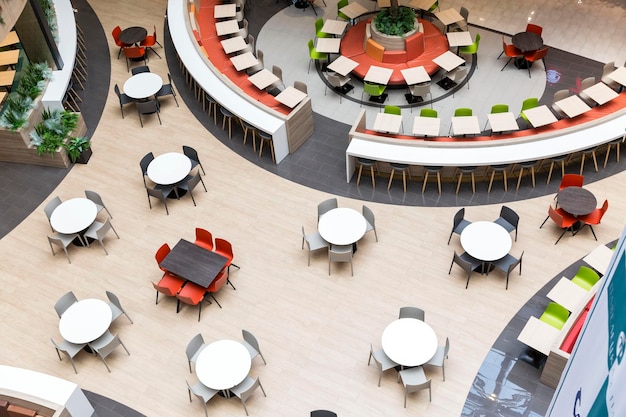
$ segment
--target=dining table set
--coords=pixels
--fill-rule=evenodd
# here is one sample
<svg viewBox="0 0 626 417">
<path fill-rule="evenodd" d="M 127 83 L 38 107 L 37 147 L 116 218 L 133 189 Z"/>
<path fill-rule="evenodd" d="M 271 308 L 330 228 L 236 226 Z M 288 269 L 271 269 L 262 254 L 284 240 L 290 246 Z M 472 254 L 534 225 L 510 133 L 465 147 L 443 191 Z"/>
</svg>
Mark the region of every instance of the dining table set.
<svg viewBox="0 0 626 417">
<path fill-rule="evenodd" d="M 318 230 L 323 239 L 332 245 L 339 246 L 352 246 L 352 251 L 356 253 L 357 247 L 357 243 L 364 235 L 367 229 L 367 222 L 364 216 L 358 211 L 351 208 L 339 207 L 331 210 L 322 215 L 319 219 Z"/>
<path fill-rule="evenodd" d="M 150 162 L 147 168 L 147 177 L 153 182 L 158 185 L 172 187 L 172 191 L 168 194 L 168 198 L 177 198 L 184 195 L 185 191 L 177 188 L 176 185 L 186 178 L 192 170 L 192 163 L 189 157 L 180 152 L 168 152 L 157 156 Z"/>
<path fill-rule="evenodd" d="M 154 97 L 156 93 L 160 90 L 163 85 L 163 80 L 161 76 L 148 70 L 147 72 L 141 72 L 133 75 L 124 82 L 123 86 L 123 90 L 126 95 L 135 100 L 144 101 Z"/>
</svg>

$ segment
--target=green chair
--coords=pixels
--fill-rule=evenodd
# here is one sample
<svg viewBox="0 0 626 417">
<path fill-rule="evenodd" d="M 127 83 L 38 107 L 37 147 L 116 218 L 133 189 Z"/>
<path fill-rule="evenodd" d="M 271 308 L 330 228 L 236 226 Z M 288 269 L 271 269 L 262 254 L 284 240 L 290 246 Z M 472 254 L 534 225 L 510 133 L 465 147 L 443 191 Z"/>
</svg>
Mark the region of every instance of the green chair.
<svg viewBox="0 0 626 417">
<path fill-rule="evenodd" d="M 454 116 L 457 117 L 468 116 L 472 116 L 473 114 L 472 109 L 468 108 L 459 108 L 455 110 Z"/>
<path fill-rule="evenodd" d="M 539 319 L 540 320 L 560 330 L 561 330 L 564 324 L 567 320 L 570 314 L 568 310 L 564 307 L 554 302 L 550 302 L 546 308 L 544 312 Z"/>
<path fill-rule="evenodd" d="M 439 6 L 438 1 L 434 1 L 436 2 L 429 8 L 428 13 L 433 13 L 435 9 L 439 9 Z"/>
<path fill-rule="evenodd" d="M 480 34 L 476 34 L 475 40 L 473 44 L 467 46 L 463 46 L 459 48 L 459 54 L 462 54 L 473 55 L 475 60 L 476 60 L 476 64 L 477 64 L 477 54 L 481 37 L 480 38 Z M 479 67 L 476 65 L 476 69 L 477 68 Z"/>
<path fill-rule="evenodd" d="M 308 44 L 309 53 L 310 59 L 307 73 L 311 72 L 310 71 L 310 63 L 315 60 L 323 60 L 328 58 L 328 54 L 319 52 L 315 49 L 313 39 L 309 39 Z"/>
<path fill-rule="evenodd" d="M 382 97 L 386 89 L 386 85 L 371 84 L 365 81 L 363 83 L 363 90 L 361 98 L 361 107 L 362 105 L 363 99 L 363 95 L 366 94 L 370 95 L 370 97 Z M 381 108 L 382 106 L 382 102 L 385 100 L 381 100 Z"/>
<path fill-rule="evenodd" d="M 590 290 L 597 282 L 600 278 L 599 274 L 591 268 L 585 266 L 581 266 L 576 274 L 571 281 L 586 290 Z"/>
<path fill-rule="evenodd" d="M 397 115 L 400 116 L 401 116 L 401 108 L 397 106 L 390 105 L 386 105 L 385 107 L 384 105 L 384 113 Z M 401 123 L 401 132 L 403 132 L 403 123 Z"/>
<path fill-rule="evenodd" d="M 350 1 L 346 0 L 340 0 L 337 4 L 337 17 L 343 19 L 347 21 L 351 21 L 350 17 L 339 11 L 342 8 L 348 5 Z"/>
<path fill-rule="evenodd" d="M 524 100 L 522 104 L 522 107 L 520 115 L 526 122 L 530 124 L 529 120 L 528 119 L 524 114 L 523 112 L 526 110 L 540 106 L 539 105 L 539 103 L 538 98 L 529 98 L 525 100 Z"/>
<path fill-rule="evenodd" d="M 324 32 L 323 33 L 322 28 L 324 24 L 323 18 L 320 18 L 315 21 L 316 38 L 327 38 L 332 37 L 332 35 Z"/>
<path fill-rule="evenodd" d="M 432 109 L 425 108 L 420 110 L 420 117 L 427 117 L 436 118 L 438 117 L 438 113 L 436 110 Z"/>
</svg>

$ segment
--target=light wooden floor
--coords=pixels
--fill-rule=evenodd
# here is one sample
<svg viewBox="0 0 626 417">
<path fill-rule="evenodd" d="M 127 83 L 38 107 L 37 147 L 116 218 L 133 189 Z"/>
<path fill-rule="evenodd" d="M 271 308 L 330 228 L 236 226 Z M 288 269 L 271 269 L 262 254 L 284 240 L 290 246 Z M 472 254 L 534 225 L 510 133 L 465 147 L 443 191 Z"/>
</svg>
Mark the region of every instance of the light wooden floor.
<svg viewBox="0 0 626 417">
<path fill-rule="evenodd" d="M 106 241 L 109 257 L 97 246 L 71 249 L 72 265 L 61 255 L 53 258 L 44 235 L 51 232 L 41 207 L 0 242 L 2 285 L 0 309 L 2 342 L 0 362 L 44 372 L 76 382 L 84 388 L 122 402 L 149 416 L 203 416 L 200 401 L 188 402 L 185 380 L 196 381 L 188 371 L 184 350 L 189 338 L 201 331 L 207 341 L 240 338 L 242 327 L 257 335 L 268 365 L 256 358 L 251 373 L 260 376 L 268 396 L 264 399 L 260 391 L 250 399 L 248 408 L 252 416 L 306 416 L 312 409 L 325 408 L 344 416 L 459 416 L 470 385 L 488 349 L 503 327 L 526 300 L 560 270 L 598 245 L 588 231 L 554 244 L 559 232 L 550 224 L 539 230 L 553 196 L 510 204 L 521 216 L 519 237 L 511 252 L 515 255 L 525 251 L 523 276 L 514 276 L 506 292 L 503 277 L 495 272 L 488 277 L 474 276 L 467 291 L 460 269 L 447 274 L 453 250 L 460 248 L 457 235 L 446 245 L 455 208 L 423 208 L 368 204 L 376 214 L 379 243 L 369 234 L 362 240 L 354 260 L 355 275 L 351 278 L 348 265 L 335 266 L 329 277 L 325 254 L 314 255 L 310 268 L 306 264 L 306 252 L 300 249 L 300 225 L 311 231 L 316 227 L 316 205 L 328 195 L 285 181 L 256 167 L 226 149 L 191 117 L 183 103 L 178 109 L 172 100 L 162 107 L 163 126 L 150 119 L 143 130 L 132 111 L 122 121 L 113 89 L 93 141 L 94 154 L 88 165 L 76 166 L 53 194 L 65 199 L 83 195 L 84 188 L 99 191 L 113 215 L 113 223 L 122 239 L 111 234 Z M 196 308 L 187 308 L 176 316 L 174 301 L 165 299 L 156 306 L 151 281 L 161 278 L 153 254 L 164 241 L 173 245 L 181 238 L 192 239 L 197 225 L 233 242 L 237 264 L 242 267 L 230 277 L 238 290 L 224 287 L 217 296 L 224 309 L 206 304 L 199 322 Z M 376 366 L 366 366 L 370 341 L 379 348 L 381 333 L 403 305 L 422 306 L 441 343 L 449 336 L 452 347 L 446 366 L 447 381 L 442 382 L 440 369 L 426 369 L 433 382 L 433 402 L 429 403 L 426 393 L 412 394 L 406 410 L 402 407 L 402 390 L 393 372 L 386 373 L 379 389 Z M 76 376 L 68 362 L 59 362 L 48 338 L 60 339 L 53 303 L 69 289 L 80 298 L 105 298 L 105 289 L 116 292 L 136 324 L 132 325 L 122 318 L 113 326 L 132 354 L 128 357 L 121 349 L 110 356 L 111 375 L 99 360 L 82 352 L 76 359 L 79 372 Z M 197 148 L 206 170 L 207 194 L 198 188 L 195 208 L 188 196 L 171 203 L 169 217 L 159 203 L 149 211 L 138 165 L 140 158 L 150 150 L 156 154 L 179 150 L 183 143 Z M 112 0 L 92 3 L 108 35 L 114 26 L 156 25 L 161 35 L 166 0 L 129 2 Z M 625 173 L 588 186 L 600 202 L 609 197 L 611 205 L 603 223 L 595 229 L 601 244 L 617 238 L 623 226 Z M 217 398 L 210 403 L 210 415 L 242 417 L 244 411 L 238 401 Z M 466 215 L 471 221 L 496 219 L 500 206 L 469 207 Z M 112 82 L 122 83 L 128 77 L 124 61 L 112 59 Z M 152 70 L 166 77 L 166 62 L 155 57 L 149 64 Z M 363 202 L 340 198 L 340 205 L 360 209 Z M 118 51 L 112 43 L 110 53 L 114 58 Z"/>
</svg>

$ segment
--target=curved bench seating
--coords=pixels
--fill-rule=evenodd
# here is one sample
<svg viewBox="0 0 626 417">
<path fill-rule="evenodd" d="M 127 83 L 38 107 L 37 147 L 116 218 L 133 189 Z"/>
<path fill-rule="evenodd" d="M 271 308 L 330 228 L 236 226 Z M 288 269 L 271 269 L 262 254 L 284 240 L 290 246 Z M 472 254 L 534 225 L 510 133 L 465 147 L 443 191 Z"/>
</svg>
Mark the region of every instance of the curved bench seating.
<svg viewBox="0 0 626 417">
<path fill-rule="evenodd" d="M 371 24 L 372 18 L 362 21 L 349 29 L 342 39 L 341 44 L 341 54 L 360 64 L 351 73 L 358 77 L 364 78 L 371 65 L 393 69 L 394 71 L 388 83 L 390 85 L 407 85 L 400 71 L 409 67 L 423 66 L 430 75 L 435 74 L 440 68 L 432 60 L 449 49 L 447 38 L 430 22 L 419 19 L 424 29 L 423 33 L 419 32 L 407 38 L 407 51 L 384 51 L 382 62 L 367 54 L 364 48 L 364 41 L 367 24 Z"/>
</svg>

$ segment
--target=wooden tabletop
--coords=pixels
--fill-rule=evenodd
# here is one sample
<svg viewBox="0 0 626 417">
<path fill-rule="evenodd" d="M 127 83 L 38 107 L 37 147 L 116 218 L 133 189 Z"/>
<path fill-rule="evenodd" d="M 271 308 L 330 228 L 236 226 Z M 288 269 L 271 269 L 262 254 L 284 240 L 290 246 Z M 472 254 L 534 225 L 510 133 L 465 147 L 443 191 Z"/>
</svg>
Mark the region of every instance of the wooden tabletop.
<svg viewBox="0 0 626 417">
<path fill-rule="evenodd" d="M 535 51 L 543 47 L 543 39 L 538 34 L 531 32 L 522 32 L 515 34 L 512 38 L 512 44 L 523 52 L 531 51 Z"/>
<path fill-rule="evenodd" d="M 145 28 L 137 26 L 133 26 L 125 29 L 119 34 L 119 40 L 124 43 L 131 45 L 140 42 L 145 39 L 147 35 L 147 31 Z"/>
<path fill-rule="evenodd" d="M 172 249 L 159 266 L 177 275 L 202 287 L 207 288 L 228 262 L 228 259 L 223 256 L 212 251 L 209 251 L 188 241 L 181 239 Z"/>
<path fill-rule="evenodd" d="M 557 198 L 558 204 L 566 212 L 574 216 L 580 216 L 589 214 L 596 208 L 597 202 L 596 197 L 588 190 L 584 188 L 572 186 L 573 187 L 567 187 L 557 193 Z"/>
</svg>

